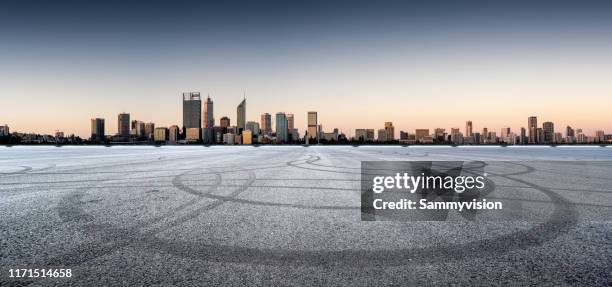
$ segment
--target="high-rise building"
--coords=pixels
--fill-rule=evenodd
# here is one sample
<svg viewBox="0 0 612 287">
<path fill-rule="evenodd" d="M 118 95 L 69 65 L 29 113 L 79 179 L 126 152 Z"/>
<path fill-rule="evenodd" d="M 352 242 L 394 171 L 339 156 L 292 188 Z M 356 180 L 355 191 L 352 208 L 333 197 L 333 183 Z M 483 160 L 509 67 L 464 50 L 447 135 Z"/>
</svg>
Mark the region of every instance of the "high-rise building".
<svg viewBox="0 0 612 287">
<path fill-rule="evenodd" d="M 91 119 L 91 136 L 90 140 L 93 142 L 104 142 L 105 140 L 105 122 L 103 118 L 94 118 L 96 119 Z"/>
<path fill-rule="evenodd" d="M 399 139 L 402 140 L 408 140 L 408 132 L 402 131 L 400 131 L 400 135 Z"/>
<path fill-rule="evenodd" d="M 201 110 L 202 112 L 200 93 L 198 92 L 184 92 L 183 95 L 183 128 L 187 129 L 190 128 L 196 128 L 201 129 Z"/>
<path fill-rule="evenodd" d="M 261 115 L 260 123 L 261 125 L 261 129 L 263 132 L 264 133 L 268 133 L 272 132 L 271 121 L 271 116 L 269 113 L 265 113 Z"/>
<path fill-rule="evenodd" d="M 246 128 L 246 99 L 242 99 L 244 100 L 237 106 L 237 127 L 239 135 L 243 130 L 247 129 Z"/>
<path fill-rule="evenodd" d="M 223 128 L 228 128 L 230 125 L 230 120 L 229 118 L 224 116 L 220 120 L 220 127 Z"/>
<path fill-rule="evenodd" d="M 155 142 L 164 142 L 168 140 L 168 129 L 164 127 L 158 127 L 154 129 L 153 138 Z"/>
<path fill-rule="evenodd" d="M 4 126 L 0 126 L 0 136 L 8 136 L 10 135 L 10 131 L 9 126 L 5 124 Z"/>
<path fill-rule="evenodd" d="M 135 133 L 136 137 L 145 137 L 146 135 L 146 130 L 145 123 L 141 121 L 137 121 L 135 127 Z"/>
<path fill-rule="evenodd" d="M 504 143 L 509 143 L 509 137 L 511 134 L 511 128 L 509 127 L 505 127 L 501 129 L 501 141 L 506 142 Z"/>
<path fill-rule="evenodd" d="M 575 143 L 575 132 L 573 128 L 570 127 L 572 126 L 567 126 L 566 129 L 566 143 Z"/>
<path fill-rule="evenodd" d="M 415 137 L 417 141 L 421 142 L 427 137 L 429 137 L 429 129 L 416 129 L 415 132 Z"/>
<path fill-rule="evenodd" d="M 280 112 L 276 114 L 276 134 L 277 142 L 280 143 L 286 143 L 288 140 L 288 127 L 287 118 L 285 114 L 285 113 Z"/>
<path fill-rule="evenodd" d="M 395 140 L 394 135 L 394 127 L 392 123 L 393 122 L 385 122 L 385 128 L 386 137 L 385 141 L 391 141 Z"/>
<path fill-rule="evenodd" d="M 528 128 L 529 136 L 528 140 L 530 144 L 534 144 L 538 143 L 537 138 L 538 137 L 537 130 L 538 129 L 537 124 L 537 118 L 536 116 L 532 116 L 528 118 Z"/>
<path fill-rule="evenodd" d="M 307 115 L 307 122 L 308 126 L 307 131 L 309 143 L 313 143 L 312 141 L 318 142 L 318 137 L 317 112 L 313 111 L 309 111 Z"/>
<path fill-rule="evenodd" d="M 481 143 L 484 144 L 488 144 L 490 141 L 489 137 L 488 128 L 484 127 L 482 131 L 481 139 Z"/>
<path fill-rule="evenodd" d="M 377 141 L 381 142 L 385 142 L 387 139 L 387 133 L 385 129 L 379 129 L 377 135 Z"/>
<path fill-rule="evenodd" d="M 128 113 L 120 113 L 118 116 L 118 135 L 119 135 L 126 138 L 129 137 L 130 133 L 130 114 Z"/>
<path fill-rule="evenodd" d="M 177 125 L 173 125 L 169 127 L 169 131 L 168 141 L 172 143 L 174 143 L 178 142 L 179 134 L 179 128 Z"/>
<path fill-rule="evenodd" d="M 258 123 L 254 121 L 248 121 L 246 125 L 246 130 L 248 130 L 252 131 L 252 134 L 255 135 L 259 135 L 260 131 L 259 123 Z"/>
<path fill-rule="evenodd" d="M 355 140 L 359 141 L 368 142 L 374 141 L 374 129 L 356 129 L 355 132 Z"/>
<path fill-rule="evenodd" d="M 214 127 L 214 119 L 213 106 L 213 102 L 210 97 L 211 96 L 208 96 L 204 104 L 204 116 L 203 121 L 204 119 L 203 127 L 207 128 L 211 128 Z"/>
<path fill-rule="evenodd" d="M 150 122 L 145 124 L 145 137 L 149 138 L 153 138 L 154 134 L 155 126 L 155 124 Z"/>
<path fill-rule="evenodd" d="M 539 143 L 543 143 L 544 139 L 544 132 L 542 128 L 537 128 L 536 131 L 536 140 L 535 142 L 539 144 Z"/>
<path fill-rule="evenodd" d="M 291 130 L 293 130 L 295 128 L 294 125 L 294 114 L 290 113 L 288 114 L 287 115 L 288 129 Z"/>
<path fill-rule="evenodd" d="M 465 135 L 466 137 L 470 137 L 473 136 L 473 130 L 472 121 L 468 121 L 466 122 Z"/>
<path fill-rule="evenodd" d="M 520 138 L 520 144 L 525 144 L 527 143 L 526 130 L 524 127 L 521 127 Z"/>
<path fill-rule="evenodd" d="M 253 134 L 253 132 L 247 128 L 247 129 L 242 132 L 242 144 L 244 145 L 248 145 L 252 144 Z"/>
<path fill-rule="evenodd" d="M 595 133 L 595 137 L 594 141 L 598 143 L 603 143 L 605 140 L 605 134 L 603 130 L 597 130 Z"/>
<path fill-rule="evenodd" d="M 543 143 L 546 144 L 552 144 L 555 142 L 554 131 L 554 124 L 551 122 L 544 122 L 543 125 Z"/>
</svg>

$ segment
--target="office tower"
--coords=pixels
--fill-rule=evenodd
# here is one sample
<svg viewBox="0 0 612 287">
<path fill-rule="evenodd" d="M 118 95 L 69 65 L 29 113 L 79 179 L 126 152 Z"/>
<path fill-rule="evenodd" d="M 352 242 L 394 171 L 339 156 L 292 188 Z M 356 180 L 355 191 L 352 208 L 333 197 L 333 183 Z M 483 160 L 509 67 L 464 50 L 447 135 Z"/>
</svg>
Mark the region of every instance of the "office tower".
<svg viewBox="0 0 612 287">
<path fill-rule="evenodd" d="M 551 122 L 544 122 L 543 125 L 543 143 L 546 144 L 553 144 L 554 142 L 554 124 Z"/>
<path fill-rule="evenodd" d="M 261 115 L 260 123 L 261 125 L 261 129 L 263 132 L 264 133 L 269 133 L 272 131 L 271 122 L 271 116 L 269 113 L 265 113 Z"/>
<path fill-rule="evenodd" d="M 153 138 L 155 142 L 164 142 L 168 140 L 168 129 L 164 127 L 158 127 L 154 129 Z"/>
<path fill-rule="evenodd" d="M 295 128 L 294 125 L 294 114 L 287 114 L 288 129 L 291 130 L 293 130 Z"/>
<path fill-rule="evenodd" d="M 485 126 L 482 131 L 481 139 L 481 143 L 485 144 L 489 143 L 489 137 L 488 130 Z"/>
<path fill-rule="evenodd" d="M 394 139 L 394 127 L 392 123 L 393 122 L 385 122 L 385 125 L 386 141 L 393 141 Z"/>
<path fill-rule="evenodd" d="M 169 132 L 168 130 L 169 135 L 168 138 L 169 142 L 175 143 L 178 142 L 179 134 L 179 128 L 177 125 L 173 125 L 169 127 Z"/>
<path fill-rule="evenodd" d="M 186 134 L 185 139 L 189 142 L 197 142 L 201 140 L 201 129 L 199 128 L 187 128 L 186 130 Z"/>
<path fill-rule="evenodd" d="M 497 137 L 495 132 L 489 132 L 487 138 L 488 136 L 489 143 L 497 143 Z"/>
<path fill-rule="evenodd" d="M 258 123 L 254 121 L 248 121 L 246 125 L 246 130 L 248 130 L 252 131 L 252 134 L 255 135 L 259 135 L 260 131 L 259 123 Z"/>
<path fill-rule="evenodd" d="M 118 116 L 118 135 L 119 135 L 125 138 L 129 137 L 130 133 L 130 114 L 128 113 L 120 113 Z"/>
<path fill-rule="evenodd" d="M 307 131 L 309 143 L 313 143 L 309 141 L 311 140 L 315 140 L 314 141 L 318 142 L 317 118 L 317 112 L 313 111 L 311 111 L 307 113 L 307 122 L 308 126 Z"/>
<path fill-rule="evenodd" d="M 252 144 L 253 132 L 247 128 L 246 130 L 242 132 L 242 144 L 244 145 L 248 145 Z"/>
<path fill-rule="evenodd" d="M 520 144 L 526 144 L 527 142 L 526 133 L 526 129 L 523 127 L 521 127 L 520 138 Z"/>
<path fill-rule="evenodd" d="M 563 136 L 561 132 L 555 132 L 554 135 L 554 142 L 557 143 L 562 143 L 563 141 Z"/>
<path fill-rule="evenodd" d="M 230 120 L 229 118 L 224 116 L 220 120 L 220 127 L 223 128 L 228 128 L 230 125 Z"/>
<path fill-rule="evenodd" d="M 427 137 L 429 137 L 429 129 L 416 129 L 415 132 L 415 137 L 417 141 L 421 142 Z"/>
<path fill-rule="evenodd" d="M 537 128 L 536 131 L 536 140 L 535 142 L 539 144 L 539 143 L 543 143 L 544 139 L 544 133 L 542 128 Z"/>
<path fill-rule="evenodd" d="M 605 140 L 605 134 L 603 130 L 597 130 L 595 133 L 595 137 L 594 141 L 598 143 L 603 143 Z"/>
<path fill-rule="evenodd" d="M 505 127 L 501 129 L 501 141 L 508 143 L 509 141 L 509 139 L 508 139 L 511 133 L 511 131 L 510 127 Z"/>
<path fill-rule="evenodd" d="M 213 106 L 213 102 L 210 98 L 210 96 L 208 96 L 204 105 L 204 114 L 203 121 L 204 119 L 203 127 L 207 128 L 211 128 L 214 127 L 214 121 Z"/>
<path fill-rule="evenodd" d="M 246 129 L 246 99 L 242 99 L 244 100 L 237 106 L 237 123 L 238 133 L 240 133 L 244 130 Z"/>
<path fill-rule="evenodd" d="M 404 131 L 400 131 L 400 138 L 398 139 L 403 140 L 408 140 L 408 133 Z"/>
<path fill-rule="evenodd" d="M 141 121 L 137 121 L 136 123 L 135 130 L 135 135 L 138 137 L 145 137 L 146 134 L 145 123 Z"/>
<path fill-rule="evenodd" d="M 196 128 L 199 130 L 201 127 L 201 100 L 199 92 L 184 92 L 183 95 L 183 129 Z"/>
<path fill-rule="evenodd" d="M 530 144 L 534 144 L 538 143 L 537 138 L 538 134 L 537 133 L 537 118 L 536 116 L 532 116 L 528 118 L 528 126 L 529 138 L 528 140 Z"/>
<path fill-rule="evenodd" d="M 566 143 L 574 143 L 575 141 L 575 134 L 574 129 L 571 128 L 571 126 L 567 126 L 566 129 Z"/>
<path fill-rule="evenodd" d="M 144 136 L 148 138 L 152 138 L 154 134 L 155 124 L 150 122 L 145 124 L 145 134 Z"/>
<path fill-rule="evenodd" d="M 468 121 L 466 122 L 465 135 L 466 137 L 470 137 L 473 136 L 473 130 L 472 121 Z"/>
<path fill-rule="evenodd" d="M 387 139 L 387 134 L 385 129 L 379 129 L 378 132 L 377 141 L 381 142 L 385 142 Z"/>
<path fill-rule="evenodd" d="M 10 134 L 9 126 L 5 124 L 4 126 L 0 126 L 0 136 L 9 136 Z"/>
<path fill-rule="evenodd" d="M 445 129 L 443 128 L 435 128 L 434 131 L 434 137 L 437 142 L 445 142 Z"/>
<path fill-rule="evenodd" d="M 460 128 L 451 128 L 450 136 L 451 138 L 451 142 L 454 144 L 462 144 L 463 142 L 463 136 L 460 132 Z"/>
<path fill-rule="evenodd" d="M 355 132 L 355 140 L 369 142 L 374 140 L 374 129 L 356 129 Z"/>
<path fill-rule="evenodd" d="M 96 119 L 91 119 L 91 136 L 90 140 L 93 142 L 104 142 L 105 140 L 105 122 L 103 118 L 94 118 Z"/>
<path fill-rule="evenodd" d="M 280 143 L 286 143 L 288 140 L 288 127 L 287 118 L 285 114 L 285 113 L 280 112 L 276 114 L 276 132 L 277 142 Z"/>
</svg>

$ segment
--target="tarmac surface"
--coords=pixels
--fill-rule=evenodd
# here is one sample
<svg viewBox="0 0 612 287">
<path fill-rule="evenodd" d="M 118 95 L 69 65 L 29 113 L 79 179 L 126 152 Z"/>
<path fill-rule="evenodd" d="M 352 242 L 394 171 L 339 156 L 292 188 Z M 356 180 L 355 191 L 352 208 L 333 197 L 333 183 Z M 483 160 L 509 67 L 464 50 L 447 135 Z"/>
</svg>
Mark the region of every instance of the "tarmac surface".
<svg viewBox="0 0 612 287">
<path fill-rule="evenodd" d="M 0 148 L 0 285 L 148 286 L 285 285 L 334 285 L 357 286 L 388 285 L 556 285 L 610 286 L 612 282 L 612 147 L 525 147 L 277 146 L 188 146 L 38 147 L 14 146 Z M 539 212 L 528 220 L 502 222 L 444 221 L 403 222 L 383 221 L 361 221 L 360 202 L 360 161 L 405 160 L 514 161 L 503 172 L 490 176 L 498 188 L 521 188 L 523 196 L 514 200 L 526 204 L 537 204 Z M 71 268 L 72 278 L 8 278 L 10 268 Z"/>
</svg>

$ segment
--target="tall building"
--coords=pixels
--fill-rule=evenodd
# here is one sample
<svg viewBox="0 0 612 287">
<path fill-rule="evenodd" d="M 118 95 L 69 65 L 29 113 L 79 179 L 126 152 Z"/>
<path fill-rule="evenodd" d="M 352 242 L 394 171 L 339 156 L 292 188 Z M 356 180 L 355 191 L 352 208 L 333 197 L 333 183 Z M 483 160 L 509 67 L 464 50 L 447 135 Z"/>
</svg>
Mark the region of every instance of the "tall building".
<svg viewBox="0 0 612 287">
<path fill-rule="evenodd" d="M 203 126 L 206 128 L 210 128 L 214 127 L 214 119 L 213 106 L 213 102 L 210 98 L 210 96 L 208 96 L 205 102 L 204 107 L 204 116 L 203 120 L 204 120 Z"/>
<path fill-rule="evenodd" d="M 603 130 L 597 130 L 595 133 L 595 137 L 594 141 L 598 143 L 603 143 L 605 140 L 605 134 Z"/>
<path fill-rule="evenodd" d="M 490 143 L 489 142 L 489 137 L 488 128 L 484 127 L 482 131 L 482 136 L 481 143 L 484 144 Z"/>
<path fill-rule="evenodd" d="M 248 121 L 246 125 L 246 130 L 248 130 L 252 131 L 252 134 L 255 135 L 259 135 L 260 131 L 260 128 L 259 123 L 258 123 L 254 121 Z"/>
<path fill-rule="evenodd" d="M 145 124 L 145 134 L 144 136 L 148 138 L 153 138 L 154 134 L 155 126 L 155 124 L 150 122 Z"/>
<path fill-rule="evenodd" d="M 285 113 L 280 112 L 276 114 L 276 134 L 277 142 L 280 143 L 286 143 L 288 140 L 288 127 L 287 118 L 285 114 Z"/>
<path fill-rule="evenodd" d="M 386 135 L 386 141 L 391 141 L 395 140 L 394 133 L 394 127 L 392 123 L 393 122 L 385 122 L 384 127 Z"/>
<path fill-rule="evenodd" d="M 288 129 L 291 130 L 293 130 L 295 128 L 294 125 L 294 114 L 290 113 L 291 114 L 287 114 Z"/>
<path fill-rule="evenodd" d="M 527 143 L 526 130 L 524 127 L 521 127 L 520 138 L 520 144 L 525 144 Z"/>
<path fill-rule="evenodd" d="M 385 129 L 379 129 L 377 135 L 377 141 L 381 142 L 385 142 L 387 139 L 387 133 Z"/>
<path fill-rule="evenodd" d="M 543 139 L 543 143 L 546 144 L 553 144 L 555 141 L 554 128 L 554 124 L 551 122 L 544 122 L 543 125 L 543 134 L 544 132 Z"/>
<path fill-rule="evenodd" d="M 374 129 L 356 129 L 355 132 L 355 140 L 360 141 L 369 142 L 374 141 Z"/>
<path fill-rule="evenodd" d="M 154 129 L 153 138 L 155 142 L 164 142 L 168 140 L 168 129 L 164 127 L 158 127 Z"/>
<path fill-rule="evenodd" d="M 242 99 L 244 100 L 237 106 L 237 125 L 239 135 L 243 130 L 247 129 L 246 128 L 246 99 Z"/>
<path fill-rule="evenodd" d="M 179 128 L 177 125 L 173 125 L 169 127 L 169 131 L 168 141 L 172 143 L 174 143 L 178 142 L 179 134 Z"/>
<path fill-rule="evenodd" d="M 307 122 L 308 126 L 307 131 L 309 143 L 311 143 L 310 140 L 314 140 L 318 142 L 318 135 L 317 116 L 317 112 L 313 111 L 309 111 L 307 115 Z"/>
<path fill-rule="evenodd" d="M 468 121 L 466 122 L 465 135 L 466 137 L 470 137 L 473 136 L 473 130 L 472 121 Z"/>
<path fill-rule="evenodd" d="M 126 138 L 129 137 L 130 133 L 130 114 L 128 113 L 120 113 L 118 116 L 118 135 L 119 135 Z"/>
<path fill-rule="evenodd" d="M 529 136 L 528 140 L 530 144 L 534 144 L 538 143 L 537 138 L 538 137 L 537 130 L 538 129 L 537 124 L 537 118 L 536 116 L 532 116 L 528 118 L 528 130 Z"/>
<path fill-rule="evenodd" d="M 511 128 L 509 127 L 505 127 L 501 129 L 501 141 L 508 143 L 509 141 L 509 137 L 511 133 Z"/>
<path fill-rule="evenodd" d="M 220 127 L 223 128 L 228 128 L 230 125 L 230 120 L 229 118 L 224 116 L 220 120 Z"/>
<path fill-rule="evenodd" d="M 260 123 L 261 125 L 261 129 L 263 132 L 264 133 L 269 133 L 272 131 L 271 122 L 271 116 L 269 113 L 265 113 L 261 115 Z"/>
<path fill-rule="evenodd" d="M 91 119 L 91 136 L 90 140 L 93 142 L 104 142 L 105 140 L 105 122 L 103 118 L 94 118 L 96 119 Z"/>
<path fill-rule="evenodd" d="M 137 121 L 135 127 L 135 133 L 136 137 L 145 137 L 146 134 L 145 123 L 141 121 Z"/>
<path fill-rule="evenodd" d="M 5 124 L 4 126 L 0 126 L 0 136 L 9 136 L 10 134 L 9 126 Z"/>
<path fill-rule="evenodd" d="M 199 92 L 184 92 L 183 95 L 183 128 L 187 129 L 190 128 L 196 128 L 201 129 L 201 100 Z"/>
<path fill-rule="evenodd" d="M 567 126 L 566 129 L 566 143 L 575 143 L 575 133 L 574 129 L 570 126 Z"/>
<path fill-rule="evenodd" d="M 429 136 L 429 129 L 417 129 L 416 128 L 415 133 L 416 140 L 422 142 L 425 138 Z"/>
</svg>

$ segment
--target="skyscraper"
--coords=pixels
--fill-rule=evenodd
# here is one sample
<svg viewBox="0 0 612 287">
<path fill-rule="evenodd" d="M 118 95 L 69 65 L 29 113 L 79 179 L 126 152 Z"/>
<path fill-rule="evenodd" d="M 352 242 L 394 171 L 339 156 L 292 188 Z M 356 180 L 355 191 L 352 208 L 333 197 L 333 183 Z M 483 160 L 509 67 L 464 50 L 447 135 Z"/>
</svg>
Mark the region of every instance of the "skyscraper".
<svg viewBox="0 0 612 287">
<path fill-rule="evenodd" d="M 291 114 L 287 114 L 288 129 L 291 130 L 293 130 L 295 128 L 294 125 L 294 114 L 290 113 Z"/>
<path fill-rule="evenodd" d="M 554 124 L 551 122 L 544 122 L 543 125 L 543 134 L 544 132 L 543 138 L 543 142 L 546 144 L 553 144 L 554 142 Z"/>
<path fill-rule="evenodd" d="M 154 136 L 155 124 L 150 122 L 145 124 L 145 137 L 150 138 L 152 138 Z"/>
<path fill-rule="evenodd" d="M 470 137 L 473 136 L 473 130 L 472 121 L 468 121 L 466 122 L 465 135 L 466 137 Z"/>
<path fill-rule="evenodd" d="M 224 116 L 220 120 L 220 127 L 223 128 L 228 128 L 230 125 L 230 120 L 229 118 Z"/>
<path fill-rule="evenodd" d="M 285 113 L 280 112 L 276 114 L 276 134 L 277 142 L 280 143 L 286 143 L 288 140 L 288 127 L 287 118 L 285 114 Z"/>
<path fill-rule="evenodd" d="M 271 116 L 269 113 L 265 113 L 261 115 L 260 123 L 261 125 L 261 129 L 264 133 L 268 133 L 272 131 L 271 124 Z"/>
<path fill-rule="evenodd" d="M 248 121 L 246 125 L 246 129 L 252 131 L 252 135 L 259 135 L 260 131 L 260 128 L 259 123 L 258 123 L 254 121 Z"/>
<path fill-rule="evenodd" d="M 105 122 L 103 118 L 94 118 L 96 119 L 91 119 L 91 136 L 90 140 L 93 142 L 104 142 L 105 140 Z"/>
<path fill-rule="evenodd" d="M 534 144 L 538 143 L 537 122 L 537 118 L 536 116 L 532 116 L 528 118 L 528 126 L 529 138 L 528 140 L 530 144 Z"/>
<path fill-rule="evenodd" d="M 204 105 L 204 121 L 203 126 L 206 128 L 210 128 L 214 127 L 214 121 L 213 106 L 213 102 L 210 98 L 210 96 L 208 96 L 206 101 Z"/>
<path fill-rule="evenodd" d="M 198 92 L 183 92 L 183 128 L 187 129 L 190 128 L 201 128 L 201 110 L 202 112 L 200 93 Z"/>
<path fill-rule="evenodd" d="M 392 123 L 393 122 L 385 122 L 385 133 L 386 137 L 385 141 L 393 141 L 394 139 L 394 127 Z"/>
<path fill-rule="evenodd" d="M 526 129 L 523 127 L 521 127 L 520 138 L 520 144 L 525 144 L 527 143 L 526 136 Z"/>
<path fill-rule="evenodd" d="M 237 106 L 237 127 L 239 135 L 243 130 L 247 129 L 246 128 L 246 99 L 242 99 L 244 100 Z"/>
<path fill-rule="evenodd" d="M 317 119 L 317 112 L 313 111 L 309 111 L 307 115 L 308 125 L 307 132 L 309 141 L 310 140 L 314 140 L 318 142 L 318 138 Z"/>
<path fill-rule="evenodd" d="M 168 137 L 169 142 L 174 143 L 178 142 L 178 138 L 179 130 L 178 126 L 174 125 L 171 125 L 169 129 L 169 139 Z"/>
<path fill-rule="evenodd" d="M 118 116 L 118 135 L 119 135 L 125 138 L 129 137 L 130 133 L 130 114 L 128 113 L 120 113 Z"/>
</svg>

